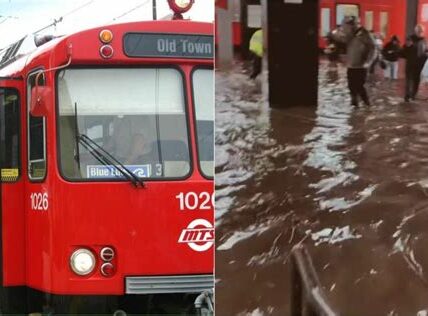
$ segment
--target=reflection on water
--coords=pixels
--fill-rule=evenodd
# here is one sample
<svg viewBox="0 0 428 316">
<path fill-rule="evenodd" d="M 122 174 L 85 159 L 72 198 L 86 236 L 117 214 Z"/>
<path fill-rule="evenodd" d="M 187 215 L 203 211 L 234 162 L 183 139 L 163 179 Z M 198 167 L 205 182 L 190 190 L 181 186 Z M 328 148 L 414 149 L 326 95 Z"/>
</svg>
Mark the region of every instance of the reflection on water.
<svg viewBox="0 0 428 316">
<path fill-rule="evenodd" d="M 428 101 L 420 100 L 412 104 L 402 104 L 402 82 L 372 81 L 370 85 L 373 107 L 351 108 L 343 67 L 334 68 L 323 62 L 320 67 L 319 105 L 312 108 L 291 108 L 284 110 L 270 110 L 261 100 L 260 87 L 240 73 L 238 64 L 235 72 L 227 73 L 217 72 L 216 85 L 216 214 L 217 236 L 216 274 L 218 279 L 216 293 L 217 313 L 221 315 L 289 315 L 289 254 L 293 244 L 304 243 L 308 246 L 323 285 L 335 307 L 345 315 L 425 315 L 428 311 L 428 156 Z M 422 87 L 422 97 L 428 90 Z"/>
</svg>

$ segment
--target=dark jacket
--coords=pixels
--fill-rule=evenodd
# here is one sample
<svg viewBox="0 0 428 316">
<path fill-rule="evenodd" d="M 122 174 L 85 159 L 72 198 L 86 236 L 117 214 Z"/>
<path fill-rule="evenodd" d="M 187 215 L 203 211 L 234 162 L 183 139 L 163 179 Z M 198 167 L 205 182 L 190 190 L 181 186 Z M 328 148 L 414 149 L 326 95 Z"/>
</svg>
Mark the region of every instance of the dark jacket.
<svg viewBox="0 0 428 316">
<path fill-rule="evenodd" d="M 401 48 L 398 43 L 394 43 L 393 41 L 389 41 L 384 47 L 382 51 L 382 55 L 384 59 L 391 62 L 395 62 L 399 60 Z"/>
<path fill-rule="evenodd" d="M 374 39 L 370 33 L 366 29 L 361 27 L 355 32 L 347 44 L 347 54 L 346 59 L 348 68 L 368 68 L 376 57 L 376 45 Z"/>
<path fill-rule="evenodd" d="M 402 54 L 406 61 L 406 70 L 409 71 L 417 70 L 415 71 L 421 71 L 427 59 L 428 53 L 428 47 L 427 42 L 425 38 L 416 36 L 417 35 L 412 35 L 409 39 L 411 43 L 408 46 L 407 43 L 403 46 Z"/>
<path fill-rule="evenodd" d="M 346 44 L 346 54 L 347 68 L 356 68 L 354 69 L 368 68 L 372 63 L 376 57 L 376 46 L 375 41 L 373 37 L 364 27 L 359 27 L 355 32 L 351 33 L 346 32 L 340 28 L 332 32 L 331 38 L 337 42 Z"/>
</svg>

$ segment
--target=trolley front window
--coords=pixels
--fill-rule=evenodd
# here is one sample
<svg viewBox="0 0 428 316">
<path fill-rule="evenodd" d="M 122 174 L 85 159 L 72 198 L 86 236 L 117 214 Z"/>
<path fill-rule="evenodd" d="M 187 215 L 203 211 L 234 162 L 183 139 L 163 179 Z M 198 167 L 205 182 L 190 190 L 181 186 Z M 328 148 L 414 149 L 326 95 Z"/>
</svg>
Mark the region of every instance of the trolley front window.
<svg viewBox="0 0 428 316">
<path fill-rule="evenodd" d="M 163 68 L 110 68 L 108 69 L 70 69 L 59 71 L 57 78 L 58 92 L 60 167 L 65 178 L 72 180 L 124 180 L 123 175 L 114 167 L 117 163 L 103 161 L 97 154 L 97 150 L 81 141 L 84 138 L 96 143 L 109 153 L 128 169 L 141 178 L 183 178 L 190 173 L 190 159 L 182 73 L 175 69 Z"/>
<path fill-rule="evenodd" d="M 196 121 L 198 144 L 198 150 L 200 167 L 203 174 L 208 177 L 213 177 L 214 173 L 214 97 L 213 93 L 214 85 L 214 75 L 212 69 L 196 69 L 193 73 L 192 81 L 193 85 L 194 102 L 196 117 Z"/>
</svg>

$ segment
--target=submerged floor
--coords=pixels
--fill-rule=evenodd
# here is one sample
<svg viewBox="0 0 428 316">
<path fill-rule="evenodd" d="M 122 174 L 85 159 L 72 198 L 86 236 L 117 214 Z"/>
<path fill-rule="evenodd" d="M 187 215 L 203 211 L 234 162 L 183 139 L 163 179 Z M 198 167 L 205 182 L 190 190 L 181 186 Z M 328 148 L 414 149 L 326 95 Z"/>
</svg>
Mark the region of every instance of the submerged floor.
<svg viewBox="0 0 428 316">
<path fill-rule="evenodd" d="M 346 85 L 345 69 L 322 62 L 320 66 L 319 93 L 319 105 L 312 108 L 295 107 L 284 110 L 270 110 L 261 102 L 260 87 L 243 75 L 240 64 L 229 73 L 219 71 L 216 75 L 216 230 L 217 237 L 216 270 L 216 303 L 218 315 L 289 315 L 289 255 L 291 247 L 300 242 L 308 246 L 323 285 L 333 304 L 343 315 L 428 315 L 428 98 L 428 88 L 422 85 L 420 99 L 410 104 L 403 103 L 402 92 L 403 81 L 389 82 L 378 77 L 369 84 L 373 106 L 357 108 L 351 107 Z"/>
</svg>

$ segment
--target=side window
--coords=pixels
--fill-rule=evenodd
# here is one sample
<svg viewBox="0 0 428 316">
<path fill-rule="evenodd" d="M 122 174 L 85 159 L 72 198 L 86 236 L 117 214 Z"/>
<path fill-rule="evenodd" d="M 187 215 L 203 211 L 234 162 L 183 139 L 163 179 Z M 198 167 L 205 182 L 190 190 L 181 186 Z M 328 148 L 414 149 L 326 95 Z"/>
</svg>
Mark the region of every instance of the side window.
<svg viewBox="0 0 428 316">
<path fill-rule="evenodd" d="M 214 177 L 214 74 L 212 69 L 206 69 L 200 68 L 193 71 L 192 79 L 193 89 L 194 105 L 196 117 L 196 126 L 198 146 L 199 163 L 202 174 L 209 178 Z"/>
<path fill-rule="evenodd" d="M 19 121 L 19 95 L 17 89 L 1 88 L 0 91 L 0 159 L 1 181 L 4 182 L 16 182 L 20 174 L 20 167 L 19 130 L 20 126 Z"/>
<path fill-rule="evenodd" d="M 321 20 L 320 35 L 323 36 L 323 37 L 328 35 L 330 31 L 330 8 L 321 8 Z"/>
<path fill-rule="evenodd" d="M 352 16 L 358 18 L 359 16 L 359 6 L 354 4 L 337 4 L 336 7 L 336 25 L 341 25 L 345 17 L 350 17 Z"/>
<path fill-rule="evenodd" d="M 427 5 L 426 3 L 422 5 L 420 20 L 425 23 L 428 22 L 428 3 Z"/>
<path fill-rule="evenodd" d="M 373 11 L 366 11 L 365 14 L 365 28 L 370 31 L 374 30 L 374 25 L 373 27 L 374 21 L 374 15 Z"/>
<path fill-rule="evenodd" d="M 389 20 L 389 16 L 388 12 L 381 12 L 380 15 L 380 33 L 385 37 L 388 33 Z"/>
<path fill-rule="evenodd" d="M 29 75 L 27 85 L 27 108 L 28 140 L 28 173 L 30 180 L 41 180 L 45 178 L 46 172 L 46 125 L 44 117 L 35 117 L 30 114 L 31 90 L 35 85 L 36 78 L 38 77 L 38 85 L 45 85 L 45 79 L 44 74 L 37 76 L 39 72 L 37 71 Z"/>
<path fill-rule="evenodd" d="M 262 26 L 262 7 L 263 6 L 254 4 L 255 5 L 248 5 L 247 8 L 247 27 L 250 28 L 261 28 Z"/>
</svg>

